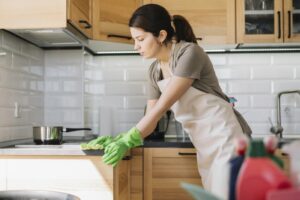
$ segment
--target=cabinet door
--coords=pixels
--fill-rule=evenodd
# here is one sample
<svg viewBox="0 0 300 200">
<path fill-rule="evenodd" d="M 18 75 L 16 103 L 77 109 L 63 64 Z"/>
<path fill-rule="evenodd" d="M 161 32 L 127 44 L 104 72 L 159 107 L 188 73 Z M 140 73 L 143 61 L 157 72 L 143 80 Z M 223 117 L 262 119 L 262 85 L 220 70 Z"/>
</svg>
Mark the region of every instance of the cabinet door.
<svg viewBox="0 0 300 200">
<path fill-rule="evenodd" d="M 152 3 L 159 4 L 166 8 L 170 13 L 172 15 L 176 15 L 176 14 L 184 16 L 190 23 L 198 40 L 198 44 L 231 44 L 235 43 L 235 0 L 209 0 L 211 1 L 203 0 L 145 0 L 144 3 Z"/>
<path fill-rule="evenodd" d="M 284 35 L 283 34 L 283 11 L 282 13 L 283 4 L 282 0 L 238 0 L 236 8 L 237 10 L 237 43 L 264 43 L 283 42 Z"/>
<path fill-rule="evenodd" d="M 142 4 L 142 0 L 97 0 L 93 2 L 94 13 L 93 15 L 94 29 L 93 31 L 94 39 L 102 40 L 119 42 L 128 43 L 133 43 L 133 40 L 131 40 L 131 37 L 128 24 L 131 16 L 134 11 Z"/>
<path fill-rule="evenodd" d="M 284 0 L 284 28 L 285 32 L 284 39 L 285 42 L 299 42 L 300 40 L 300 1 L 298 0 Z"/>
<path fill-rule="evenodd" d="M 130 200 L 143 200 L 143 148 L 135 148 L 131 150 L 131 154 L 130 169 L 131 167 L 130 174 Z"/>
<path fill-rule="evenodd" d="M 66 27 L 66 17 L 67 5 L 65 1 L 59 0 L 28 0 L 24 1 L 14 0 L 0 0 L 0 29 L 40 29 L 49 28 Z"/>
<path fill-rule="evenodd" d="M 144 200 L 172 200 L 176 199 L 185 200 L 191 200 L 193 199 L 186 191 L 181 188 L 181 182 L 185 182 L 193 184 L 201 185 L 201 179 L 198 172 L 197 165 L 195 150 L 194 149 L 180 148 L 144 148 Z"/>
<path fill-rule="evenodd" d="M 81 31 L 84 34 L 89 38 L 92 38 L 92 0 L 69 0 L 68 3 L 68 21 Z"/>
</svg>

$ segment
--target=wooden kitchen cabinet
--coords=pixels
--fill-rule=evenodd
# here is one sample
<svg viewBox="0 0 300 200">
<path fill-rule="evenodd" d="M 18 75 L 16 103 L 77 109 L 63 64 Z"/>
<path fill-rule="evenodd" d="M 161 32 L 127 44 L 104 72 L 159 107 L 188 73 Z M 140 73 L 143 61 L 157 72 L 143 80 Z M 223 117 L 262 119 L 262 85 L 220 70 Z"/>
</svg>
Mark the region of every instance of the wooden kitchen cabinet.
<svg viewBox="0 0 300 200">
<path fill-rule="evenodd" d="M 92 0 L 68 0 L 68 8 L 67 17 L 68 21 L 89 38 L 93 38 L 92 23 L 93 25 L 92 17 L 93 13 Z"/>
<path fill-rule="evenodd" d="M 236 1 L 237 24 L 237 43 L 277 43 L 300 42 L 300 0 L 240 0 Z"/>
<path fill-rule="evenodd" d="M 171 15 L 178 14 L 184 16 L 190 23 L 198 40 L 198 44 L 235 44 L 235 1 L 233 0 L 189 0 L 181 1 L 183 0 L 144 0 L 144 3 L 152 3 L 159 4 L 163 6 L 169 11 Z"/>
<path fill-rule="evenodd" d="M 28 29 L 57 28 L 66 27 L 66 1 L 58 0 L 50 0 L 52 1 L 44 0 L 28 0 L 24 1 L 14 0 L 0 0 L 0 29 Z"/>
<path fill-rule="evenodd" d="M 131 37 L 128 24 L 130 18 L 132 14 L 138 7 L 142 5 L 142 0 L 113 0 L 115 1 L 107 0 L 93 0 L 93 12 L 94 10 L 93 17 L 93 39 L 97 40 L 101 40 L 118 42 L 129 43 L 133 43 L 133 40 L 131 40 Z"/>
<path fill-rule="evenodd" d="M 143 148 L 135 148 L 131 150 L 130 170 L 130 200 L 143 200 Z"/>
<path fill-rule="evenodd" d="M 187 148 L 144 148 L 144 200 L 172 200 L 176 199 L 185 200 L 191 200 L 193 199 L 186 191 L 182 189 L 180 183 L 183 182 L 200 185 L 201 187 L 201 179 L 198 172 L 195 149 Z"/>
</svg>

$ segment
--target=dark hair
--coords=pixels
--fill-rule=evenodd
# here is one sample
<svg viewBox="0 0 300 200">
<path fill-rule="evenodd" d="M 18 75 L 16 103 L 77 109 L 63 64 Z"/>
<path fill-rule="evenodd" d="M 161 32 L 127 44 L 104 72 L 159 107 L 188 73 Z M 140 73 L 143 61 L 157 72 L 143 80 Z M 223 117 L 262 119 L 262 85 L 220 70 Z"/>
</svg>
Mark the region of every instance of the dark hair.
<svg viewBox="0 0 300 200">
<path fill-rule="evenodd" d="M 173 15 L 173 20 L 167 10 L 163 7 L 159 5 L 155 4 L 147 4 L 138 8 L 132 15 L 129 21 L 129 27 L 134 27 L 141 28 L 147 32 L 151 32 L 155 37 L 158 37 L 161 30 L 165 30 L 167 33 L 166 41 L 165 39 L 164 44 L 172 40 L 173 36 L 175 36 L 177 41 L 178 42 L 182 40 L 189 42 L 197 43 L 196 38 L 191 26 L 187 20 L 183 16 L 177 15 Z M 172 25 L 172 20 L 175 28 L 175 31 Z"/>
</svg>

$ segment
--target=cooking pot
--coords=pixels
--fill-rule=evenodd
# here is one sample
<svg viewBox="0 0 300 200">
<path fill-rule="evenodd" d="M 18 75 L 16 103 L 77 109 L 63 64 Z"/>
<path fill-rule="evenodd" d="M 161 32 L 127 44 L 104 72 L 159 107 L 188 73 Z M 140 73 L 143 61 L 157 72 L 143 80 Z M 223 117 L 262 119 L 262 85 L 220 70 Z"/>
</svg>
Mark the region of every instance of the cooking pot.
<svg viewBox="0 0 300 200">
<path fill-rule="evenodd" d="M 35 144 L 61 144 L 63 140 L 63 132 L 68 132 L 86 130 L 92 130 L 89 128 L 64 128 L 61 126 L 52 126 L 54 127 L 48 126 L 35 126 L 37 127 L 33 127 L 33 139 Z"/>
</svg>

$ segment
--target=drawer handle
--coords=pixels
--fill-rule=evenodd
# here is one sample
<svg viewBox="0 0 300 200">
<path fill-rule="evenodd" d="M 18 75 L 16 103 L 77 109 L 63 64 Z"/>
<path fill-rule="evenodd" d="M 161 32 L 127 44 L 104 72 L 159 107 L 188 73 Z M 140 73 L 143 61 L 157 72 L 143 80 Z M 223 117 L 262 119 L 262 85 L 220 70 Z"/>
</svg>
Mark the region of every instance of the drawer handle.
<svg viewBox="0 0 300 200">
<path fill-rule="evenodd" d="M 198 40 L 202 41 L 204 39 L 201 37 L 196 37 L 196 40 Z"/>
<path fill-rule="evenodd" d="M 129 40 L 133 39 L 132 38 L 128 36 L 119 35 L 113 34 L 108 34 L 107 37 L 110 37 L 121 38 Z"/>
<path fill-rule="evenodd" d="M 121 159 L 123 160 L 131 160 L 131 156 L 126 156 Z"/>
<path fill-rule="evenodd" d="M 196 155 L 196 153 L 190 153 L 178 152 L 178 155 L 183 156 Z"/>
<path fill-rule="evenodd" d="M 89 25 L 89 22 L 85 20 L 79 20 L 79 23 L 87 25 L 83 28 L 88 29 L 90 29 L 92 27 L 90 23 Z"/>
</svg>

